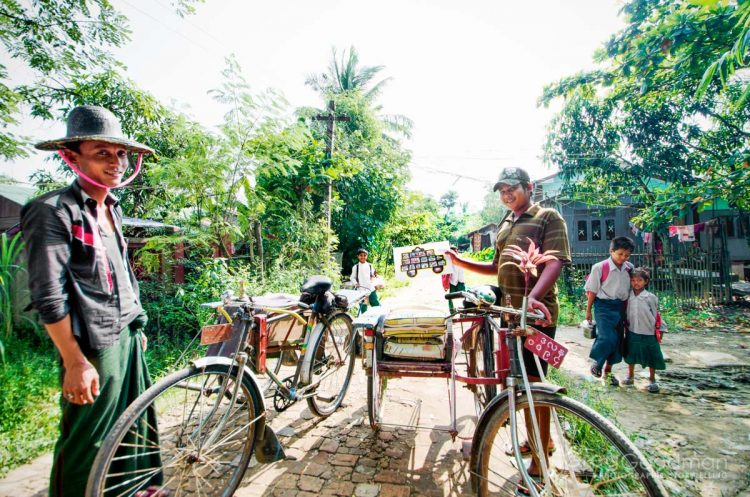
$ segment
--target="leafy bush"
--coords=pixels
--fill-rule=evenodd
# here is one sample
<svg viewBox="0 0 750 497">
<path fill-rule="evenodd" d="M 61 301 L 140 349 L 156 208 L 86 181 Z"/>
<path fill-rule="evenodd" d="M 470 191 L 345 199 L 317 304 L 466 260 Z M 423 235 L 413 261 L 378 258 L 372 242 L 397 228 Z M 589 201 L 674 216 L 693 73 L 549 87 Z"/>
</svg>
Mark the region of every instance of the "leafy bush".
<svg viewBox="0 0 750 497">
<path fill-rule="evenodd" d="M 0 368 L 0 450 L 0 478 L 14 467 L 27 462 L 42 453 L 51 449 L 58 434 L 59 414 L 58 402 L 60 394 L 58 378 L 58 358 L 51 341 L 47 340 L 41 343 L 35 335 L 20 338 L 12 336 L 7 339 L 6 346 L 12 353 L 7 355 L 7 360 Z"/>
<path fill-rule="evenodd" d="M 473 260 L 481 262 L 492 262 L 494 259 L 495 251 L 495 247 L 489 247 L 477 252 L 470 252 L 462 253 L 461 255 Z"/>
<path fill-rule="evenodd" d="M 16 299 L 17 290 L 15 286 L 16 275 L 24 268 L 19 264 L 19 260 L 23 245 L 22 238 L 20 234 L 10 238 L 4 233 L 0 235 L 0 324 L 2 331 L 3 339 L 0 339 L 0 362 L 5 361 L 3 340 L 8 340 L 13 332 L 14 313 L 14 303 Z"/>
</svg>

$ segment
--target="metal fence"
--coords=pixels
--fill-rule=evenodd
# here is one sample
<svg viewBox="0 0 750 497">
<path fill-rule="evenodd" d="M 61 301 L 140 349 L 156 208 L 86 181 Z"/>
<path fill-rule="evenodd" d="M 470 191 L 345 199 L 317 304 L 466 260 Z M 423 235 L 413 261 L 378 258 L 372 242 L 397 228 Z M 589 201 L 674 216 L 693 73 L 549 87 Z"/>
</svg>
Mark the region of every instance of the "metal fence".
<svg viewBox="0 0 750 497">
<path fill-rule="evenodd" d="M 659 295 L 670 295 L 681 307 L 696 307 L 731 302 L 732 291 L 728 258 L 723 250 L 710 242 L 707 250 L 687 244 L 668 245 L 663 253 L 633 253 L 629 260 L 636 267 L 642 266 L 648 268 L 651 274 L 649 289 Z M 583 288 L 586 277 L 594 264 L 609 257 L 609 253 L 591 250 L 572 253 L 573 265 L 565 268 L 561 287 L 571 296 L 580 297 L 584 294 Z"/>
</svg>

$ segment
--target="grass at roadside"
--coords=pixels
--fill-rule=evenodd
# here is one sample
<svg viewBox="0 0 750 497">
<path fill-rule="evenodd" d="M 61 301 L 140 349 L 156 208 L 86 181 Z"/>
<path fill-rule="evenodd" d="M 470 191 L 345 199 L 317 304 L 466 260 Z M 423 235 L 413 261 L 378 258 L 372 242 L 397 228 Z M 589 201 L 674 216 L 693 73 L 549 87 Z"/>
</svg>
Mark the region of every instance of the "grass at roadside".
<svg viewBox="0 0 750 497">
<path fill-rule="evenodd" d="M 51 451 L 59 432 L 58 428 L 60 416 L 59 404 L 60 398 L 58 358 L 51 341 L 46 338 L 29 337 L 24 339 L 12 338 L 6 342 L 6 362 L 0 365 L 0 457 L 0 479 L 12 469 L 27 462 L 44 453 Z M 173 365 L 192 337 L 191 336 L 152 339 L 146 356 L 152 378 L 157 379 L 172 370 Z"/>
<path fill-rule="evenodd" d="M 12 337 L 6 341 L 6 361 L 0 365 L 0 429 L 0 478 L 11 469 L 32 459 L 40 454 L 51 450 L 58 431 L 59 415 L 58 403 L 59 398 L 57 356 L 51 342 L 40 343 L 40 339 L 35 337 L 24 339 Z"/>
<path fill-rule="evenodd" d="M 602 386 L 600 382 L 590 382 L 578 380 L 561 370 L 550 368 L 547 381 L 565 387 L 567 396 L 585 404 L 610 420 L 634 442 L 636 446 L 642 446 L 640 442 L 646 438 L 646 434 L 628 432 L 617 422 L 617 411 L 611 396 L 607 394 L 607 388 Z M 662 478 L 675 478 L 674 463 L 668 455 L 655 451 L 643 451 L 647 459 Z M 589 448 L 585 442 L 597 440 L 598 433 L 579 433 L 581 438 L 577 439 L 582 442 L 582 450 L 590 449 L 594 451 L 600 448 L 594 441 Z"/>
</svg>

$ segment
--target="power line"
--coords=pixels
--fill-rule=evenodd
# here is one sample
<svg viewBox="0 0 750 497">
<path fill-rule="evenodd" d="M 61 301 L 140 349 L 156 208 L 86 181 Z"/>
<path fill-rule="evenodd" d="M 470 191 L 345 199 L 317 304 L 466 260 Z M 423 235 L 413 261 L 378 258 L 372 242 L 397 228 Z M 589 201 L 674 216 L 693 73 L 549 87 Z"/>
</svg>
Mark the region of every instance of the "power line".
<svg viewBox="0 0 750 497">
<path fill-rule="evenodd" d="M 119 0 L 123 3 L 127 5 L 138 12 L 152 20 L 160 26 L 176 34 L 197 47 L 204 51 L 209 55 L 215 55 L 215 51 L 213 51 L 196 42 L 196 41 L 185 35 L 179 31 L 165 24 L 161 21 L 149 13 L 145 11 L 125 0 Z"/>
<path fill-rule="evenodd" d="M 231 50 L 226 47 L 223 42 L 197 24 L 192 22 L 187 16 L 182 17 L 182 21 L 189 24 L 202 33 L 213 40 L 227 52 L 231 52 Z M 170 7 L 166 5 L 160 0 L 155 1 L 168 11 L 173 11 Z"/>
</svg>

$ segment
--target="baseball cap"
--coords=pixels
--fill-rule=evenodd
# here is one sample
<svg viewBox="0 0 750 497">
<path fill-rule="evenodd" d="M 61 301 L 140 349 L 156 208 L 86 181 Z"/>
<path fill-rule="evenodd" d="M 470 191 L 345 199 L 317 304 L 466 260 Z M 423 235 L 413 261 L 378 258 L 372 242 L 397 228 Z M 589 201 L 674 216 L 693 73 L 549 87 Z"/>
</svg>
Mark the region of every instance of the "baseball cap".
<svg viewBox="0 0 750 497">
<path fill-rule="evenodd" d="M 514 186 L 520 184 L 527 184 L 531 181 L 528 173 L 524 169 L 516 167 L 508 167 L 503 169 L 497 182 L 493 187 L 493 191 L 497 191 L 501 186 L 503 184 Z"/>
<path fill-rule="evenodd" d="M 357 252 L 357 255 L 361 254 L 359 253 L 365 253 L 363 254 L 367 255 L 369 254 L 367 250 L 363 248 L 359 248 Z"/>
</svg>

